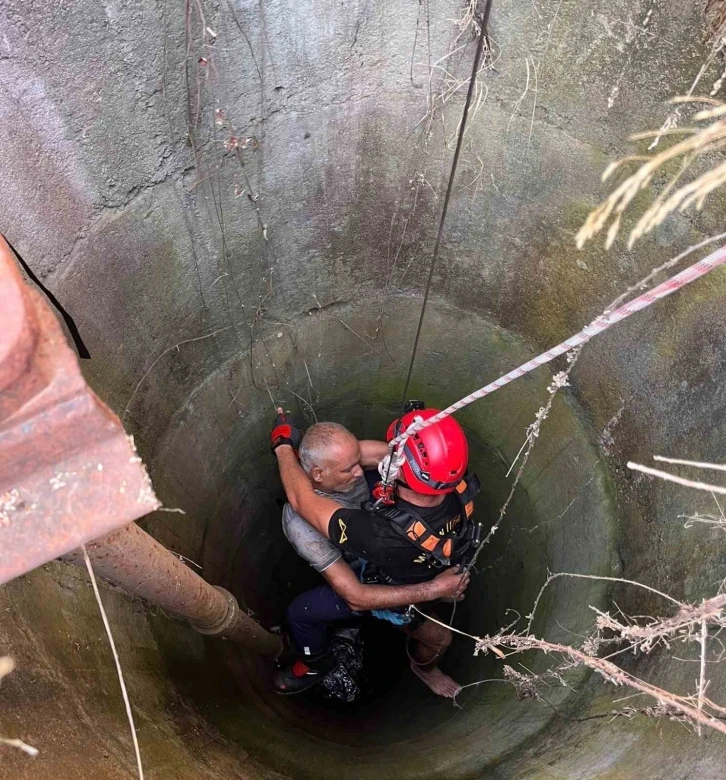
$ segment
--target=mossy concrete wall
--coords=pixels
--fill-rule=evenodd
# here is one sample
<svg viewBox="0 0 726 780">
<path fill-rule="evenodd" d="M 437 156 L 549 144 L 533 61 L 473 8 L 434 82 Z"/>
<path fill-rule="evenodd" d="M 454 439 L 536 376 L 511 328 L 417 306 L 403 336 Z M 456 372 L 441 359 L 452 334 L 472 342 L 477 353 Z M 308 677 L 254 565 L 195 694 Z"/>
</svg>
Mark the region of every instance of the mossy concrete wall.
<svg viewBox="0 0 726 780">
<path fill-rule="evenodd" d="M 232 582 L 264 620 L 274 620 L 294 583 L 285 579 L 293 564 L 271 515 L 276 496 L 264 440 L 270 397 L 338 413 L 359 429 L 390 410 L 400 386 L 444 190 L 464 89 L 459 89 L 431 124 L 425 117 L 443 81 L 467 78 L 474 46 L 451 20 L 460 17 L 459 0 L 368 2 L 166 2 L 8 2 L 0 10 L 0 178 L 0 228 L 74 317 L 93 358 L 83 365 L 89 380 L 134 432 L 162 499 L 188 513 L 156 515 L 143 521 L 165 544 L 203 564 L 208 577 Z M 702 3 L 678 0 L 494 0 L 491 25 L 494 61 L 481 76 L 482 100 L 467 134 L 434 288 L 438 300 L 424 335 L 414 389 L 441 404 L 484 382 L 516 356 L 548 347 L 578 329 L 649 268 L 719 229 L 722 201 L 671 220 L 633 250 L 594 243 L 577 253 L 572 236 L 605 191 L 598 179 L 607 162 L 633 150 L 630 133 L 659 127 L 670 109 L 664 101 L 689 89 L 704 60 Z M 538 505 L 548 523 L 575 498 L 576 514 L 551 523 L 546 552 L 510 517 L 499 543 L 516 555 L 492 557 L 489 583 L 507 582 L 516 556 L 529 564 L 520 599 L 537 589 L 545 560 L 576 570 L 601 567 L 691 600 L 710 594 L 726 576 L 721 539 L 708 528 L 684 529 L 679 515 L 708 507 L 710 498 L 632 475 L 623 464 L 658 454 L 718 460 L 723 456 L 725 276 L 719 272 L 589 344 L 575 371 L 567 408 L 558 407 L 536 448 L 520 502 Z M 107 776 L 128 776 L 133 771 L 121 707 L 111 710 L 113 671 L 82 579 L 54 567 L 7 586 L 2 625 L 21 667 L 2 687 L 3 733 L 34 738 L 44 750 L 35 765 L 12 753 L 12 776 L 69 777 L 81 772 L 79 755 L 116 762 Z M 110 592 L 130 669 L 132 696 L 149 715 L 143 740 L 153 778 L 269 771 L 253 763 L 229 766 L 257 710 L 277 720 L 281 740 L 292 716 L 264 700 L 264 677 L 250 660 L 237 660 L 250 683 L 237 727 L 222 683 L 205 703 L 188 671 L 206 675 L 202 640 Z M 419 776 L 441 771 L 508 777 L 720 777 L 725 757 L 720 738 L 700 742 L 677 724 L 617 721 L 551 722 L 545 734 L 532 736 L 547 717 L 523 701 L 500 722 L 521 722 L 528 739 L 495 770 L 489 762 L 507 742 L 427 756 Z M 481 441 L 481 452 L 515 455 L 547 379 L 542 373 L 527 390 L 513 388 L 461 417 Z M 638 672 L 684 691 L 693 688 L 693 663 L 655 659 L 637 663 Z M 200 753 L 191 726 L 175 721 L 164 701 L 177 695 L 204 714 L 211 734 Z M 628 613 L 653 614 L 662 608 L 656 600 L 626 589 L 614 597 Z M 551 600 L 578 600 L 580 620 L 597 593 L 563 584 L 555 588 Z M 590 681 L 579 706 L 604 712 L 615 694 Z M 469 714 L 448 713 L 454 732 L 475 734 Z M 72 655 L 92 627 L 96 644 L 88 662 Z M 499 691 L 476 714 L 478 724 L 497 718 Z M 583 493 L 557 470 L 596 475 Z M 395 758 L 380 749 L 366 770 L 381 775 Z M 358 765 L 330 761 L 326 771 L 356 775 Z M 719 69 L 713 62 L 696 91 L 707 93 Z M 28 692 L 33 679 L 43 680 L 42 709 Z M 289 756 L 264 756 L 296 775 Z M 708 693 L 717 699 L 724 682 L 716 671 Z M 233 136 L 242 147 L 243 167 L 229 142 Z M 612 506 L 619 517 L 616 535 L 609 524 Z M 501 351 L 484 349 L 500 333 Z M 110 700 L 97 696 L 97 675 Z M 293 744 L 320 745 L 297 735 Z M 165 734 L 151 739 L 153 721 Z"/>
</svg>

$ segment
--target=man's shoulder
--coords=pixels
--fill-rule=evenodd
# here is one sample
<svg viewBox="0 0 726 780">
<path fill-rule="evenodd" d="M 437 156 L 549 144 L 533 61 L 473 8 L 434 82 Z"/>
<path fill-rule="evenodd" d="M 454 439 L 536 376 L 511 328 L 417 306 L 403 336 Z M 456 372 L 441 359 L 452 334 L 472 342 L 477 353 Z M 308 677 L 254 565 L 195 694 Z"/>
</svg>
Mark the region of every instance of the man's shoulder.
<svg viewBox="0 0 726 780">
<path fill-rule="evenodd" d="M 301 517 L 288 502 L 283 508 L 282 519 L 283 532 L 290 543 L 299 555 L 313 566 L 318 572 L 322 572 L 342 557 L 339 549 L 321 533 Z"/>
<path fill-rule="evenodd" d="M 324 537 L 320 532 L 309 523 L 297 512 L 293 508 L 288 502 L 283 506 L 282 521 L 283 531 L 291 542 L 291 535 L 299 536 L 302 535 L 309 538 Z"/>
</svg>

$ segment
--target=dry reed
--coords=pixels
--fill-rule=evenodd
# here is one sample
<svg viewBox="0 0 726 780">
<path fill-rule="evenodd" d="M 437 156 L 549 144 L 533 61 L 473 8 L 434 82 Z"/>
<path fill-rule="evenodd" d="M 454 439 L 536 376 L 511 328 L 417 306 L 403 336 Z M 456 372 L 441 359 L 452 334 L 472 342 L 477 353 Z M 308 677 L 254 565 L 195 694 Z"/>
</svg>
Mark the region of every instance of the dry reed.
<svg viewBox="0 0 726 780">
<path fill-rule="evenodd" d="M 624 165 L 634 162 L 641 163 L 636 171 L 625 179 L 608 197 L 591 212 L 576 236 L 576 245 L 580 248 L 608 225 L 606 247 L 610 247 L 618 234 L 623 214 L 636 196 L 650 185 L 656 175 L 667 175 L 665 168 L 669 163 L 680 162 L 680 168 L 638 220 L 628 237 L 628 247 L 659 225 L 674 211 L 684 211 L 692 205 L 701 210 L 707 197 L 726 182 L 726 162 L 718 162 L 688 182 L 682 183 L 685 175 L 697 161 L 726 149 L 726 103 L 709 97 L 676 97 L 672 103 L 699 103 L 707 105 L 692 117 L 693 126 L 640 133 L 632 136 L 630 140 L 640 140 L 667 135 L 686 136 L 669 147 L 651 155 L 631 155 L 610 164 L 603 173 L 602 180 L 606 180 Z"/>
</svg>

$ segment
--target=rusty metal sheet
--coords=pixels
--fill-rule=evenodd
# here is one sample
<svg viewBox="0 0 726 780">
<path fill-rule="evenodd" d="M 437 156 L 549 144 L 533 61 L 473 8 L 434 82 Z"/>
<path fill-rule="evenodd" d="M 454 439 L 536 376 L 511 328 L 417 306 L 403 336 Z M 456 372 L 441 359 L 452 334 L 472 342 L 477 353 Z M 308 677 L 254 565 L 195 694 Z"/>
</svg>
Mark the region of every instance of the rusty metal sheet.
<svg viewBox="0 0 726 780">
<path fill-rule="evenodd" d="M 117 416 L 89 388 L 82 377 L 77 358 L 68 345 L 58 321 L 40 294 L 26 285 L 6 242 L 0 235 L 0 584 L 9 580 L 160 507 L 143 464 Z"/>
</svg>

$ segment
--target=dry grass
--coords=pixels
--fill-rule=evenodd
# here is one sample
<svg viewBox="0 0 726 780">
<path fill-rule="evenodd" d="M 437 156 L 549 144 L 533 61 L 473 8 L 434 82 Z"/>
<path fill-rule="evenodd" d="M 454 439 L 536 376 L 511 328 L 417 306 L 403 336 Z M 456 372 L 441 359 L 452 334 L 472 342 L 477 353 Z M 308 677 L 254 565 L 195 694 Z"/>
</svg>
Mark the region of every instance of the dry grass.
<svg viewBox="0 0 726 780">
<path fill-rule="evenodd" d="M 707 97 L 678 97 L 672 103 L 700 103 L 706 106 L 692 115 L 692 126 L 640 133 L 632 136 L 631 140 L 640 140 L 667 135 L 681 136 L 680 140 L 662 151 L 649 155 L 632 155 L 610 164 L 602 175 L 603 181 L 625 165 L 639 163 L 637 170 L 623 181 L 605 200 L 592 211 L 576 236 L 577 247 L 581 248 L 585 242 L 607 227 L 606 248 L 610 247 L 618 234 L 623 214 L 638 194 L 652 184 L 655 175 L 667 175 L 666 166 L 680 161 L 680 168 L 639 219 L 628 237 L 628 247 L 659 225 L 671 214 L 677 211 L 683 212 L 691 206 L 701 209 L 707 197 L 726 182 L 726 162 L 719 162 L 683 184 L 685 176 L 696 162 L 726 149 L 726 103 Z"/>
<path fill-rule="evenodd" d="M 726 0 L 707 0 L 704 10 L 708 27 L 708 38 L 715 48 L 721 50 L 726 42 Z"/>
<path fill-rule="evenodd" d="M 684 528 L 690 528 L 697 524 L 708 525 L 726 532 L 726 513 L 716 494 L 726 495 L 726 491 L 724 487 L 677 476 L 667 472 L 643 466 L 639 464 L 629 463 L 628 467 L 636 471 L 687 487 L 709 492 L 717 508 L 717 514 L 711 514 L 700 512 L 688 515 L 680 515 L 679 518 L 685 520 Z M 725 472 L 726 464 L 721 464 L 664 457 L 660 456 L 653 456 L 654 460 L 670 464 L 702 469 Z"/>
</svg>

